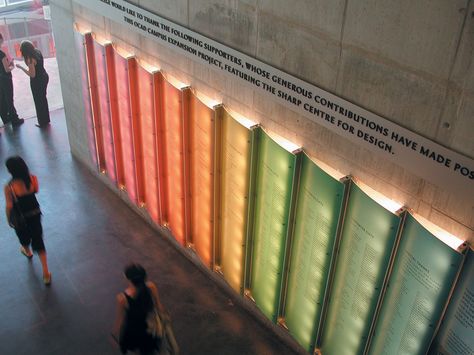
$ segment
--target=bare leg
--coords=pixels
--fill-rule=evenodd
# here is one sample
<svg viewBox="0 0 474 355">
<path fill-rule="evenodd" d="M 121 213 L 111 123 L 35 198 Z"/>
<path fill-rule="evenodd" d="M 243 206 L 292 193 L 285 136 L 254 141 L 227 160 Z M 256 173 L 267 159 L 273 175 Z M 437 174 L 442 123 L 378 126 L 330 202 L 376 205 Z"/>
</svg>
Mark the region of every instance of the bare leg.
<svg viewBox="0 0 474 355">
<path fill-rule="evenodd" d="M 22 254 L 31 259 L 33 255 L 30 249 L 29 245 L 22 245 L 20 250 Z"/>
<path fill-rule="evenodd" d="M 42 265 L 43 271 L 43 277 L 44 279 L 46 284 L 48 284 L 50 283 L 45 280 L 49 280 L 50 282 L 50 275 L 51 277 L 48 267 L 47 260 L 47 256 L 46 251 L 42 250 L 44 251 L 39 251 L 38 254 L 39 257 Z"/>
</svg>

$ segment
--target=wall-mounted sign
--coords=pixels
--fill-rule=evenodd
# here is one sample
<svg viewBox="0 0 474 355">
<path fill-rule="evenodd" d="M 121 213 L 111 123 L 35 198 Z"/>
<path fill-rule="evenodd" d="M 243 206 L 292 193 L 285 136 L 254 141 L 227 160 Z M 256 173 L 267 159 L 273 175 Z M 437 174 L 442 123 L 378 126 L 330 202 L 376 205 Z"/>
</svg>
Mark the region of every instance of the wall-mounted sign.
<svg viewBox="0 0 474 355">
<path fill-rule="evenodd" d="M 244 54 L 127 2 L 123 0 L 74 0 L 78 3 L 114 21 L 188 57 L 232 78 L 248 84 L 252 88 L 294 111 L 371 151 L 375 152 L 421 177 L 445 189 L 474 198 L 474 161 L 410 131 L 330 93 Z"/>
</svg>

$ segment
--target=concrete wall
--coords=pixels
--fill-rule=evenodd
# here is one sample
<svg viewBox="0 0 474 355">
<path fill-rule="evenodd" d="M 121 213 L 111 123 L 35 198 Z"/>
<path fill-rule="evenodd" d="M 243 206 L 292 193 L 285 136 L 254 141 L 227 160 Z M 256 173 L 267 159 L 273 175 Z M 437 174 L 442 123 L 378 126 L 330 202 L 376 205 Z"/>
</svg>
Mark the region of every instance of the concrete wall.
<svg viewBox="0 0 474 355">
<path fill-rule="evenodd" d="M 474 0 L 398 0 L 302 0 L 291 2 L 279 0 L 136 0 L 130 2 L 274 66 L 350 101 L 453 150 L 474 159 Z M 86 133 L 79 99 L 78 64 L 72 41 L 72 22 L 86 24 L 92 31 L 106 36 L 125 48 L 210 97 L 221 101 L 227 106 L 261 123 L 265 128 L 301 144 L 308 153 L 344 173 L 353 175 L 389 197 L 406 205 L 443 228 L 474 243 L 474 201 L 454 195 L 385 160 L 307 119 L 277 104 L 256 92 L 185 58 L 166 48 L 84 8 L 71 0 L 51 0 L 53 27 L 58 49 L 58 57 L 71 145 L 74 153 L 82 155 L 87 153 Z"/>
</svg>

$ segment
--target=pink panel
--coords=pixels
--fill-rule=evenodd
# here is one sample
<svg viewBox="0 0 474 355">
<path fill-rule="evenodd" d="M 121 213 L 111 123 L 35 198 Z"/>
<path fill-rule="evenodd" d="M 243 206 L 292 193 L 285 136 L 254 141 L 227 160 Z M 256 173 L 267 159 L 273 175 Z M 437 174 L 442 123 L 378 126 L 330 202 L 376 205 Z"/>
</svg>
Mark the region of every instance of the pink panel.
<svg viewBox="0 0 474 355">
<path fill-rule="evenodd" d="M 115 183 L 117 183 L 117 176 L 115 160 L 114 139 L 113 139 L 111 115 L 109 105 L 108 80 L 107 73 L 106 58 L 105 56 L 106 48 L 97 42 L 94 42 L 94 48 L 95 64 L 97 79 L 97 89 L 99 100 L 100 122 L 102 130 L 105 165 L 106 172 L 110 179 Z"/>
<path fill-rule="evenodd" d="M 118 112 L 118 123 L 120 127 L 120 136 L 122 151 L 122 159 L 124 172 L 125 186 L 127 192 L 131 200 L 135 203 L 137 203 L 137 188 L 135 164 L 134 151 L 133 131 L 131 113 L 130 100 L 130 96 L 127 59 L 123 57 L 116 51 L 114 51 L 115 76 Z"/>
<path fill-rule="evenodd" d="M 157 142 L 156 137 L 157 129 L 155 119 L 155 98 L 154 75 L 160 75 L 159 73 L 153 74 L 139 66 L 138 71 L 138 92 L 141 135 L 142 152 L 143 156 L 145 195 L 145 202 L 147 210 L 154 221 L 160 225 L 161 221 L 159 207 L 158 172 Z"/>
</svg>

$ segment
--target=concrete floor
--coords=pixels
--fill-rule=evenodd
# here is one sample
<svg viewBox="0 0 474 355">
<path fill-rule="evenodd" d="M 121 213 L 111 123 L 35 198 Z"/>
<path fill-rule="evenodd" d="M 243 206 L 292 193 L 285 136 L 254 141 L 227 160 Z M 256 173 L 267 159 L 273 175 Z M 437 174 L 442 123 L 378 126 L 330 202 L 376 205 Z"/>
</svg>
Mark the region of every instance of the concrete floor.
<svg viewBox="0 0 474 355">
<path fill-rule="evenodd" d="M 40 130 L 34 126 L 35 119 L 28 120 L 19 129 L 3 128 L 0 138 L 0 179 L 4 184 L 10 179 L 3 163 L 8 156 L 20 154 L 26 160 L 32 173 L 38 176 L 40 184 L 39 200 L 43 211 L 44 236 L 53 282 L 49 289 L 42 284 L 40 262 L 36 256 L 29 262 L 19 251 L 19 244 L 13 230 L 9 228 L 3 217 L 0 223 L 0 354 L 48 354 L 118 354 L 119 350 L 109 335 L 115 312 L 115 295 L 125 287 L 126 283 L 122 275 L 123 266 L 131 261 L 138 261 L 146 267 L 152 280 L 157 283 L 163 303 L 172 315 L 176 335 L 183 354 L 295 354 L 294 344 L 284 342 L 250 312 L 238 302 L 238 297 L 219 286 L 184 256 L 166 239 L 140 218 L 83 166 L 70 155 L 63 109 L 52 112 L 52 126 L 47 130 Z M 4 207 L 4 197 L 2 192 L 0 204 Z"/>
</svg>

